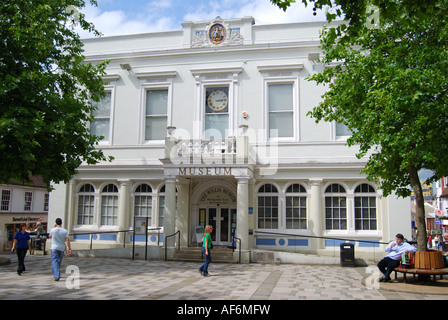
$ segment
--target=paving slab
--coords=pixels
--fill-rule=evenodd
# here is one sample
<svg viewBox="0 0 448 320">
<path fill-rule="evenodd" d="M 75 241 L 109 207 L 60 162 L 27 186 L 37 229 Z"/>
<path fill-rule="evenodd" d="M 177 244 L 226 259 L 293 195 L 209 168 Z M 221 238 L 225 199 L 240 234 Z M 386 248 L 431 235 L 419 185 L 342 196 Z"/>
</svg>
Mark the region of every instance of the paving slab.
<svg viewBox="0 0 448 320">
<path fill-rule="evenodd" d="M 64 257 L 61 269 L 61 279 L 57 282 L 53 280 L 49 255 L 27 255 L 25 259 L 26 271 L 20 276 L 16 273 L 17 259 L 15 255 L 9 255 L 10 264 L 0 266 L 0 300 L 20 299 L 31 300 L 178 300 L 190 301 L 219 300 L 256 300 L 260 301 L 291 300 L 448 300 L 448 280 L 439 280 L 434 283 L 412 283 L 408 276 L 408 283 L 403 283 L 401 277 L 389 283 L 379 283 L 375 280 L 379 276 L 376 266 L 360 267 L 343 267 L 336 265 L 259 264 L 227 264 L 211 263 L 209 270 L 211 276 L 205 277 L 201 276 L 198 271 L 199 264 L 191 262 L 154 261 L 108 258 L 96 258 Z"/>
</svg>

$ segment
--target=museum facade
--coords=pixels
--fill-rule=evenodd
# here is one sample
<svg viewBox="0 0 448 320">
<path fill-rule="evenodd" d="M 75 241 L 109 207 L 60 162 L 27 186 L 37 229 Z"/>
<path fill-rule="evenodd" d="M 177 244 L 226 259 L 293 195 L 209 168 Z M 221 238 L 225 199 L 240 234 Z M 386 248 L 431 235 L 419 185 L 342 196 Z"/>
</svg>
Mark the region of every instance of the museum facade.
<svg viewBox="0 0 448 320">
<path fill-rule="evenodd" d="M 377 185 L 368 181 L 361 173 L 367 159 L 356 157 L 357 147 L 347 147 L 346 140 L 350 134 L 343 125 L 335 123 L 317 123 L 306 114 L 318 104 L 326 88 L 306 79 L 310 75 L 332 65 L 325 66 L 318 63 L 321 22 L 256 25 L 252 17 L 228 20 L 219 18 L 201 22 L 183 22 L 181 30 L 175 31 L 84 39 L 86 62 L 97 63 L 108 58 L 106 96 L 99 104 L 89 128 L 103 138 L 98 147 L 107 155 L 113 156 L 115 160 L 91 166 L 83 164 L 69 183 L 56 185 L 50 197 L 49 222 L 61 216 L 75 243 L 89 242 L 88 233 L 99 232 L 96 240 L 111 245 L 133 240 L 132 232 L 136 221 L 143 221 L 149 228 L 148 244 L 161 246 L 166 237 L 180 231 L 166 243 L 171 251 L 179 240 L 181 248 L 198 246 L 197 231 L 207 224 L 214 225 L 213 241 L 216 245 L 241 247 L 244 262 L 250 261 L 251 250 L 259 249 L 326 254 L 340 244 L 330 238 L 365 240 L 369 242 L 356 242 L 357 250 L 368 250 L 392 239 L 398 231 L 410 236 L 410 205 L 408 199 L 400 199 L 395 196 L 382 197 Z"/>
</svg>

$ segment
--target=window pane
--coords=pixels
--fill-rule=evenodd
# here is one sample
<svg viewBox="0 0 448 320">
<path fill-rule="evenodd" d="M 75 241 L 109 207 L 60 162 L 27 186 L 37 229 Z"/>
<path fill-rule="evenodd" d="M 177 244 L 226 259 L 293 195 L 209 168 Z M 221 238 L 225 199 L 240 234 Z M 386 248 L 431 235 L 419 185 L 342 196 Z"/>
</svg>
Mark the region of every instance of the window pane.
<svg viewBox="0 0 448 320">
<path fill-rule="evenodd" d="M 229 115 L 227 114 L 211 114 L 205 116 L 205 138 L 207 139 L 211 139 L 209 138 L 214 137 L 214 139 L 222 139 L 226 138 L 226 130 L 228 130 L 229 119 Z"/>
<path fill-rule="evenodd" d="M 355 197 L 355 218 L 357 219 L 357 223 L 355 225 L 356 230 L 376 230 L 377 226 L 376 219 L 376 197 L 370 197 L 364 196 L 366 197 Z M 370 192 L 370 190 L 366 184 L 366 189 L 359 188 L 357 192 L 363 191 Z"/>
<path fill-rule="evenodd" d="M 10 204 L 11 194 L 11 190 L 2 190 L 1 208 L 2 211 L 6 211 L 9 210 Z"/>
<path fill-rule="evenodd" d="M 269 99 L 269 111 L 274 111 L 293 110 L 293 84 L 270 84 L 269 87 L 269 93 L 268 91 Z"/>
<path fill-rule="evenodd" d="M 104 225 L 116 225 L 117 223 L 118 201 L 118 196 L 102 196 L 101 203 L 102 203 L 101 210 L 101 224 Z"/>
<path fill-rule="evenodd" d="M 167 120 L 166 116 L 161 116 L 163 117 L 148 117 L 146 120 L 146 130 L 145 139 L 148 140 L 163 140 L 166 136 Z"/>
<path fill-rule="evenodd" d="M 168 90 L 149 90 L 148 92 L 147 90 L 146 111 L 146 115 L 166 115 L 167 113 L 168 95 Z"/>
<path fill-rule="evenodd" d="M 269 113 L 269 130 L 277 130 L 277 132 L 270 132 L 270 137 L 292 137 L 294 132 L 293 127 L 293 112 L 283 112 L 279 113 Z"/>
<path fill-rule="evenodd" d="M 352 135 L 347 126 L 345 125 L 340 123 L 336 123 L 336 136 L 350 136 Z"/>
<path fill-rule="evenodd" d="M 265 229 L 278 228 L 278 196 L 258 196 L 258 228 Z M 288 211 L 287 215 L 290 216 L 292 212 Z M 291 221 L 293 219 L 290 218 L 286 220 Z M 287 221 L 288 225 L 292 225 Z"/>
<path fill-rule="evenodd" d="M 104 98 L 98 102 L 93 102 L 92 104 L 98 108 L 91 113 L 95 117 L 110 117 L 111 99 L 111 92 L 106 92 L 106 94 Z"/>
<path fill-rule="evenodd" d="M 109 119 L 97 119 L 97 120 L 92 121 L 90 130 L 92 135 L 101 136 L 105 137 L 102 139 L 105 141 L 109 141 Z"/>
<path fill-rule="evenodd" d="M 165 197 L 163 196 L 159 196 L 159 225 L 157 226 L 162 227 L 163 225 L 164 215 L 164 211 Z"/>
</svg>

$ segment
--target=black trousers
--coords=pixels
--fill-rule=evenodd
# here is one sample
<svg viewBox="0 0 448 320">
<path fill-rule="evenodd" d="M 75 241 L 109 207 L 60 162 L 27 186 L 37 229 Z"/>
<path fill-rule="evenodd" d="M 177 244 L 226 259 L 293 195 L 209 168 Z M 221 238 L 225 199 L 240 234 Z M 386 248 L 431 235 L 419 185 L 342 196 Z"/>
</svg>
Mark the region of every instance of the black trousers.
<svg viewBox="0 0 448 320">
<path fill-rule="evenodd" d="M 24 262 L 26 254 L 28 250 L 28 248 L 16 248 L 17 255 L 18 259 L 18 266 L 17 273 L 21 274 L 22 272 L 26 270 Z"/>
<path fill-rule="evenodd" d="M 382 272 L 383 273 L 385 278 L 388 279 L 390 279 L 390 275 L 394 269 L 400 265 L 400 261 L 394 260 L 388 257 L 386 257 L 379 261 L 378 265 L 377 265 L 381 273 Z"/>
</svg>

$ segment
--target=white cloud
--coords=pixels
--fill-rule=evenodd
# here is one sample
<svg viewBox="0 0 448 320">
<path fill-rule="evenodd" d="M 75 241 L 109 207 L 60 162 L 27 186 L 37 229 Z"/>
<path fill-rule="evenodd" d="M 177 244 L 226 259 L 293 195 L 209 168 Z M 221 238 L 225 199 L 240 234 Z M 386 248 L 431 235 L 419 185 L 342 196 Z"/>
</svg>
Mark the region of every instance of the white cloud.
<svg viewBox="0 0 448 320">
<path fill-rule="evenodd" d="M 318 11 L 316 16 L 313 16 L 313 11 L 311 6 L 305 7 L 305 5 L 300 2 L 294 4 L 286 10 L 286 12 L 274 5 L 269 0 L 255 1 L 238 1 L 230 0 L 223 3 L 228 5 L 226 6 L 222 5 L 214 7 L 215 6 L 210 6 L 208 11 L 203 7 L 199 8 L 194 12 L 188 13 L 184 16 L 185 20 L 194 21 L 200 21 L 212 19 L 219 16 L 225 19 L 234 18 L 238 18 L 246 16 L 251 16 L 255 18 L 256 24 L 268 24 L 307 21 L 321 21 L 325 20 L 325 15 L 321 12 Z M 235 4 L 239 2 L 239 6 Z"/>
<path fill-rule="evenodd" d="M 107 0 L 103 0 L 98 7 L 88 6 L 82 10 L 86 15 L 86 19 L 94 24 L 97 30 L 106 36 L 164 31 L 180 30 L 182 21 L 205 21 L 213 19 L 219 16 L 224 19 L 239 18 L 247 16 L 254 16 L 256 24 L 267 24 L 306 21 L 325 21 L 325 14 L 318 9 L 317 16 L 313 16 L 312 6 L 305 7 L 300 0 L 293 4 L 285 12 L 274 5 L 268 0 L 212 0 L 208 1 L 176 0 L 153 1 L 143 4 L 139 1 L 128 0 L 128 5 L 117 6 L 120 3 Z M 114 3 L 114 10 L 107 11 L 101 8 L 101 4 L 110 4 Z M 93 37 L 84 31 L 79 31 L 81 37 Z"/>
</svg>

